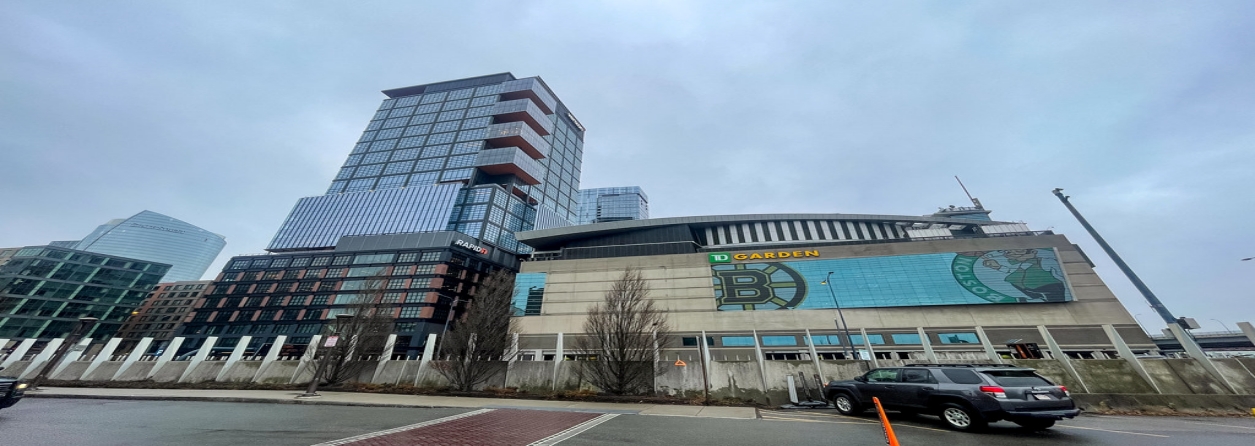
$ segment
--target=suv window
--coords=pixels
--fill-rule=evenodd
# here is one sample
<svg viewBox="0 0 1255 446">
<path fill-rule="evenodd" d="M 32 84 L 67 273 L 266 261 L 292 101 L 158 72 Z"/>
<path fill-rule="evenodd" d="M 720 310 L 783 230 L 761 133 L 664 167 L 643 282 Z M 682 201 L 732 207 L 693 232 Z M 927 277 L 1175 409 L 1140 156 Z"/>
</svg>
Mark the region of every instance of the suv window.
<svg viewBox="0 0 1255 446">
<path fill-rule="evenodd" d="M 952 381 L 959 384 L 982 384 L 983 380 L 973 371 L 964 369 L 954 369 L 946 368 L 941 370 L 943 374 Z"/>
<path fill-rule="evenodd" d="M 870 372 L 866 375 L 868 382 L 894 382 L 898 381 L 899 369 L 878 369 Z"/>
<path fill-rule="evenodd" d="M 902 382 L 907 383 L 934 383 L 936 382 L 929 371 L 925 369 L 904 369 L 902 372 Z"/>
<path fill-rule="evenodd" d="M 1054 385 L 1042 377 L 1031 371 L 1019 370 L 991 370 L 981 372 L 992 377 L 996 383 L 1002 386 L 1015 387 L 1051 386 Z"/>
</svg>

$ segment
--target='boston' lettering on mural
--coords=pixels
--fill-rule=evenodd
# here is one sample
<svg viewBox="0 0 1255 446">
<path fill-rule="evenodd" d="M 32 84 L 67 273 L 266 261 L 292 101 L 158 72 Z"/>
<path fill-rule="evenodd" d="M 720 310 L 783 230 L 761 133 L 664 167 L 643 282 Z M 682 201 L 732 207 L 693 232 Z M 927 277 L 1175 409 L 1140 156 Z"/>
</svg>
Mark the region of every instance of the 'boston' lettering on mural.
<svg viewBox="0 0 1255 446">
<path fill-rule="evenodd" d="M 819 251 L 806 250 L 808 251 L 789 251 L 771 252 L 744 254 L 735 254 L 731 257 L 735 260 L 773 259 L 797 258 L 806 257 L 819 257 Z"/>
</svg>

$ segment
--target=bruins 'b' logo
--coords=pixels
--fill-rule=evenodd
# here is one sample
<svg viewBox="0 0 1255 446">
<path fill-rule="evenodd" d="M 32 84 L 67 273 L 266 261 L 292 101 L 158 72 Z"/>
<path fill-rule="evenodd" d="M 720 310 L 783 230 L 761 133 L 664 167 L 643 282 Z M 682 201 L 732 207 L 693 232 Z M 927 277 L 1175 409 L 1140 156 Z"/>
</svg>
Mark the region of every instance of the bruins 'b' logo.
<svg viewBox="0 0 1255 446">
<path fill-rule="evenodd" d="M 748 310 L 793 309 L 802 303 L 807 293 L 807 285 L 800 273 L 781 263 L 767 263 L 719 265 L 712 266 L 714 289 L 719 310 Z"/>
</svg>

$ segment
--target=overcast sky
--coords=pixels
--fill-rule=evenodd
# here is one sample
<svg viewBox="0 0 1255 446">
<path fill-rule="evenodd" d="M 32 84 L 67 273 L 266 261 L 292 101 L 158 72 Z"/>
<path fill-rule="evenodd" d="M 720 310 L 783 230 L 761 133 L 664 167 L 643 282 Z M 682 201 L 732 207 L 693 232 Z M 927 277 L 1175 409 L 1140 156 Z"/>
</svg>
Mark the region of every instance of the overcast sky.
<svg viewBox="0 0 1255 446">
<path fill-rule="evenodd" d="M 1054 229 L 1084 248 L 1110 287 L 1142 322 L 1162 327 L 1144 301 L 1050 191 L 1059 186 L 1172 310 L 1220 330 L 1218 322 L 1255 321 L 1255 262 L 1238 260 L 1255 255 L 1255 111 L 1255 2 L 893 2 L 889 7 L 862 2 L 505 1 L 501 2 L 327 2 L 7 1 L 0 16 L 0 247 L 82 238 L 102 222 L 149 209 L 227 236 L 227 247 L 207 275 L 214 275 L 230 255 L 261 252 L 298 198 L 322 193 L 389 88 L 509 71 L 520 77 L 541 75 L 587 128 L 581 187 L 640 185 L 649 193 L 653 217 L 750 213 L 873 213 L 923 215 L 941 206 L 967 204 L 954 174 L 1001 220 L 1026 221 L 1033 229 Z"/>
</svg>

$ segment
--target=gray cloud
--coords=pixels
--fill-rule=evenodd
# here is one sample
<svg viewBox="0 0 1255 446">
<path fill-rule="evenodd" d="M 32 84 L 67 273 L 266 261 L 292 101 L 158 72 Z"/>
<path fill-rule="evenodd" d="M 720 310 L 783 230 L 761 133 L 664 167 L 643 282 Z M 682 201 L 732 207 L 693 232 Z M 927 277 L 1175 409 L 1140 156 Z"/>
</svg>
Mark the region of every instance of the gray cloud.
<svg viewBox="0 0 1255 446">
<path fill-rule="evenodd" d="M 0 191 L 0 247 L 80 237 L 105 220 L 151 208 L 228 236 L 226 255 L 261 251 L 297 198 L 321 193 L 382 97 L 377 90 L 502 71 L 543 76 L 588 128 L 583 186 L 642 185 L 651 196 L 654 216 L 764 212 L 833 212 L 919 214 L 966 199 L 950 177 L 958 174 L 998 217 L 1060 231 L 1085 248 L 1114 292 L 1144 321 L 1154 322 L 1139 296 L 1048 191 L 1061 186 L 1174 311 L 1204 320 L 1255 320 L 1248 296 L 1255 265 L 1237 259 L 1255 255 L 1248 229 L 1255 218 L 1253 110 L 1255 99 L 1255 6 L 1247 2 L 1176 3 L 1077 2 L 1038 7 L 1000 3 L 926 2 L 880 7 L 832 2 L 466 2 L 428 6 L 373 2 L 220 2 L 189 4 L 162 2 L 10 2 L 0 20 Z"/>
</svg>

